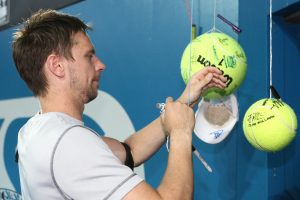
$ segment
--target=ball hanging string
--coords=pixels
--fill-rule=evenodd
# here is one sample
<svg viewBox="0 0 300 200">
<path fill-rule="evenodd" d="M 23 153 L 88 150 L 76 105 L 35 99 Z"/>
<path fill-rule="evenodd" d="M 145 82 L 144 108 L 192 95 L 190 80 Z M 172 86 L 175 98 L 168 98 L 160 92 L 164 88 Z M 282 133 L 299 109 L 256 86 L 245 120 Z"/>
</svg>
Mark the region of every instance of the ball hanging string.
<svg viewBox="0 0 300 200">
<path fill-rule="evenodd" d="M 212 31 L 214 32 L 216 29 L 216 0 L 214 0 L 214 6 L 213 19 L 213 27 Z"/>
<path fill-rule="evenodd" d="M 190 44 L 191 44 L 192 44 L 193 36 L 193 24 L 192 26 L 193 18 L 193 8 L 194 4 L 193 0 L 191 2 L 191 6 L 189 6 L 189 0 L 186 0 L 186 7 L 188 14 L 190 25 Z M 189 48 L 190 54 L 189 70 L 188 73 L 188 80 L 190 80 L 191 76 L 192 67 L 191 69 L 192 61 L 191 56 L 192 50 L 191 45 L 190 46 L 190 50 Z M 191 104 L 190 95 L 190 84 L 189 82 L 187 86 L 188 88 L 188 94 L 186 104 L 189 106 Z M 161 109 L 160 113 L 164 112 L 164 104 L 157 104 L 157 108 Z M 167 136 L 166 141 L 166 146 L 168 153 L 169 151 L 169 136 Z M 195 150 L 195 148 L 193 145 L 193 150 Z M 202 159 L 201 160 L 202 162 Z"/>
<path fill-rule="evenodd" d="M 272 16 L 272 0 L 269 0 L 269 90 L 269 98 L 262 99 L 256 102 L 249 107 L 245 114 L 243 121 L 243 128 L 245 136 L 249 143 L 254 147 L 262 151 L 275 153 L 284 149 L 295 139 L 297 126 L 297 117 L 295 113 L 292 108 L 281 100 L 280 96 L 276 90 L 272 85 L 273 77 L 272 78 L 273 66 L 272 55 L 273 51 L 272 46 L 272 27 L 273 23 Z M 276 176 L 276 165 L 273 169 L 273 176 Z"/>
<path fill-rule="evenodd" d="M 272 82 L 272 0 L 269 0 L 269 54 L 270 58 L 269 63 L 269 71 L 270 75 L 269 73 L 270 78 L 269 76 L 270 82 L 269 81 L 270 88 L 269 93 L 269 97 L 272 98 L 272 89 L 271 87 L 273 83 Z"/>
<path fill-rule="evenodd" d="M 191 7 L 189 5 L 189 0 L 186 0 L 186 7 L 189 19 L 191 25 L 192 23 L 192 17 L 193 7 L 191 10 Z M 193 6 L 193 1 L 192 3 L 192 8 Z"/>
<path fill-rule="evenodd" d="M 269 0 L 269 87 L 270 85 L 269 92 L 269 98 L 272 98 L 272 0 Z M 253 129 L 253 127 L 251 127 L 251 132 L 254 139 L 257 145 L 262 149 L 266 151 L 268 151 L 270 150 L 260 145 L 258 141 L 255 136 Z M 252 125 L 253 123 L 254 113 L 252 113 L 250 119 Z"/>
<path fill-rule="evenodd" d="M 217 29 L 216 26 L 216 21 L 217 13 L 216 15 L 217 9 L 217 0 L 214 0 L 214 5 L 213 10 L 214 8 L 213 15 L 213 27 L 205 33 L 218 32 L 223 33 L 223 32 Z"/>
<path fill-rule="evenodd" d="M 189 6 L 189 0 L 186 0 L 186 6 L 188 14 L 190 25 L 190 47 L 189 51 L 190 55 L 189 69 L 188 74 L 188 80 L 190 80 L 192 71 L 192 57 L 191 59 L 192 53 L 192 40 L 194 39 L 193 28 L 193 14 L 194 4 L 194 0 L 191 0 L 191 6 Z M 189 105 L 191 104 L 190 93 L 190 83 L 188 83 L 188 92 L 187 105 Z"/>
<path fill-rule="evenodd" d="M 195 40 L 196 34 L 193 34 L 197 31 L 194 31 L 195 27 L 193 24 L 193 16 L 194 4 L 194 0 L 191 0 L 191 6 L 189 6 L 189 2 L 190 1 L 186 0 L 186 4 L 189 16 L 190 26 L 190 46 L 189 50 L 190 56 L 189 61 L 189 65 L 188 80 L 190 80 L 192 72 L 192 42 L 194 38 Z M 207 170 L 208 171 L 211 173 L 212 171 L 212 169 L 201 155 L 196 148 L 192 145 L 192 151 L 194 155 L 198 158 Z M 190 82 L 188 82 L 188 96 L 186 104 L 189 106 L 190 106 L 191 102 L 191 89 Z M 168 146 L 169 148 L 169 136 L 166 143 L 167 149 L 169 152 Z"/>
<path fill-rule="evenodd" d="M 192 40 L 194 39 L 193 36 L 193 12 L 194 2 L 195 1 L 191 0 L 191 8 L 190 25 L 190 45 L 191 43 L 190 48 L 190 54 L 189 71 L 189 79 L 190 81 L 192 70 Z M 190 96 L 191 96 L 190 92 L 191 88 L 190 83 L 188 83 L 188 96 L 187 105 L 190 105 L 191 103 L 191 101 Z"/>
</svg>

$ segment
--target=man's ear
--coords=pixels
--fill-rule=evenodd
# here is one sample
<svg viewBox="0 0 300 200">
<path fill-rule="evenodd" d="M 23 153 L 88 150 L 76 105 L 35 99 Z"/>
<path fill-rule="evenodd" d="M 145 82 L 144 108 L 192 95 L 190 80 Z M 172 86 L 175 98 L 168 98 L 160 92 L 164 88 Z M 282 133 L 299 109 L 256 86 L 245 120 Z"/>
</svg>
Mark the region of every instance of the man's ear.
<svg viewBox="0 0 300 200">
<path fill-rule="evenodd" d="M 46 66 L 51 73 L 56 76 L 60 78 L 64 77 L 65 75 L 65 71 L 64 66 L 61 61 L 61 57 L 58 55 L 54 54 L 50 54 L 47 58 L 46 62 Z"/>
</svg>

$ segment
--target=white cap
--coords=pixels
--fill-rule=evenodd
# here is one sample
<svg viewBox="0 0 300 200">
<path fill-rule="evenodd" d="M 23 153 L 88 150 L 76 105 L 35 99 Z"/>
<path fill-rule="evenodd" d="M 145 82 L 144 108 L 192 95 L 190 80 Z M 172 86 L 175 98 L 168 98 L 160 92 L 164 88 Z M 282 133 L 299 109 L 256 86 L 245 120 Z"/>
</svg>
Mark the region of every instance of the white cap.
<svg viewBox="0 0 300 200">
<path fill-rule="evenodd" d="M 211 144 L 215 144 L 220 142 L 224 140 L 229 134 L 238 120 L 239 116 L 237 99 L 235 95 L 231 93 L 231 95 L 225 97 L 221 99 L 215 100 L 206 100 L 202 99 L 198 105 L 198 109 L 195 115 L 196 120 L 195 125 L 194 131 L 198 138 L 207 143 Z"/>
</svg>

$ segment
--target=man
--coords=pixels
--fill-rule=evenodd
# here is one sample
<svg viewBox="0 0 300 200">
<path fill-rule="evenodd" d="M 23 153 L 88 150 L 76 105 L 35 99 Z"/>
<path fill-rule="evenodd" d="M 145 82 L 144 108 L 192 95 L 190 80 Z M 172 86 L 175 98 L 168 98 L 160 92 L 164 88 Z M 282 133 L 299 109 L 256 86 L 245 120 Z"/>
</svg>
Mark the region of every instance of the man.
<svg viewBox="0 0 300 200">
<path fill-rule="evenodd" d="M 78 18 L 51 10 L 40 10 L 25 22 L 23 27 L 14 34 L 13 49 L 13 57 L 19 74 L 40 102 L 41 110 L 34 116 L 20 129 L 18 139 L 19 169 L 22 194 L 24 199 L 50 200 L 55 199 L 123 199 L 127 200 L 136 199 L 191 199 L 193 191 L 192 152 L 191 153 L 192 132 L 194 125 L 194 114 L 192 109 L 186 105 L 188 98 L 193 105 L 199 98 L 202 90 L 212 87 L 224 88 L 226 80 L 217 68 L 207 67 L 193 76 L 190 82 L 190 87 L 185 90 L 179 99 L 175 103 L 171 98 L 167 98 L 165 109 L 162 115 L 137 133 L 133 134 L 123 143 L 113 139 L 99 136 L 83 124 L 82 119 L 84 105 L 97 97 L 100 76 L 105 67 L 95 54 L 94 48 L 90 41 L 86 32 L 90 28 Z M 129 168 L 140 165 L 159 149 L 165 141 L 166 136 L 170 136 L 170 149 L 167 168 L 160 186 L 156 189 L 150 186 Z"/>
</svg>

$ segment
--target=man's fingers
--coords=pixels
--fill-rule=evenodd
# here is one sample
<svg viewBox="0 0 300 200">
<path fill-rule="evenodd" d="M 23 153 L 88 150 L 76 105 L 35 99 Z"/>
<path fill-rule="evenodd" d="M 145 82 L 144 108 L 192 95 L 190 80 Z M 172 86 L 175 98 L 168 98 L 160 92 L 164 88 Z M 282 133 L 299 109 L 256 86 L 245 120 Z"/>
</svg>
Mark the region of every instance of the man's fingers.
<svg viewBox="0 0 300 200">
<path fill-rule="evenodd" d="M 212 73 L 208 73 L 205 77 L 205 80 L 207 83 L 211 81 L 213 77 L 213 74 Z"/>
<path fill-rule="evenodd" d="M 214 73 L 220 75 L 224 74 L 223 73 L 222 71 L 215 67 L 206 67 L 201 71 L 205 74 L 204 75 L 208 73 Z"/>
<path fill-rule="evenodd" d="M 213 73 L 214 77 L 221 80 L 221 81 L 226 82 L 227 80 L 227 78 L 222 75 L 224 74 Z"/>
<path fill-rule="evenodd" d="M 199 80 L 203 80 L 208 74 L 212 74 L 216 81 L 217 78 L 218 79 L 223 82 L 227 82 L 227 78 L 223 76 L 223 72 L 218 69 L 214 67 L 206 67 L 204 68 L 198 72 L 194 74 L 195 78 Z"/>
<path fill-rule="evenodd" d="M 227 86 L 226 81 L 224 83 L 224 81 L 214 77 L 212 82 L 218 85 L 219 85 L 224 88 L 225 87 Z M 227 80 L 226 77 L 225 80 Z"/>
<path fill-rule="evenodd" d="M 213 78 L 213 74 L 209 73 L 203 78 L 205 79 L 199 80 L 199 83 L 197 83 L 197 88 L 200 89 L 201 89 L 211 82 Z"/>
</svg>

